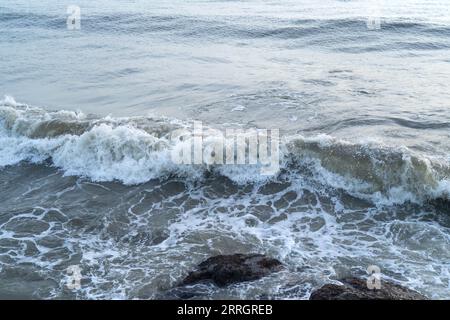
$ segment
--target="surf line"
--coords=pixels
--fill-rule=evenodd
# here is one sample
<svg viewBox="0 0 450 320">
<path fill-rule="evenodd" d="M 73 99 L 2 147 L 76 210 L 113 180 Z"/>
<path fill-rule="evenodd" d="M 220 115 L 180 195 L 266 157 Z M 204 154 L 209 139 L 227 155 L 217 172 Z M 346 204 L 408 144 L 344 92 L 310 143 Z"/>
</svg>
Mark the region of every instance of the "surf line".
<svg viewBox="0 0 450 320">
<path fill-rule="evenodd" d="M 255 165 L 259 167 L 261 175 L 270 176 L 276 175 L 280 169 L 280 148 L 279 129 L 226 129 L 225 132 L 211 128 L 203 129 L 201 121 L 194 121 L 193 130 L 186 128 L 177 129 L 171 132 L 170 139 L 175 146 L 171 151 L 171 159 L 173 163 L 183 165 L 250 165 Z"/>
<path fill-rule="evenodd" d="M 189 306 L 186 304 L 183 305 L 185 306 L 179 306 L 177 312 L 178 315 L 202 315 L 206 318 L 208 318 L 210 314 L 212 307 L 207 307 L 197 306 L 195 307 Z"/>
</svg>

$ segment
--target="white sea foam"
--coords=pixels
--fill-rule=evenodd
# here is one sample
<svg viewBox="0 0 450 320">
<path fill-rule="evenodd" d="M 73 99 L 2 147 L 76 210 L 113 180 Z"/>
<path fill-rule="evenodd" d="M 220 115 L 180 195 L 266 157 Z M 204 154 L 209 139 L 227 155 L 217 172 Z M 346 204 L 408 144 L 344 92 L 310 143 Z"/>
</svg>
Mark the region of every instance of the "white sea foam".
<svg viewBox="0 0 450 320">
<path fill-rule="evenodd" d="M 261 183 L 276 180 L 277 176 L 262 176 L 259 165 L 231 165 L 227 164 L 195 165 L 174 163 L 171 155 L 191 141 L 170 139 L 171 128 L 167 119 L 152 123 L 160 128 L 147 128 L 145 118 L 108 118 L 88 120 L 84 113 L 68 111 L 48 112 L 42 109 L 19 104 L 7 96 L 0 104 L 0 166 L 16 165 L 23 161 L 38 163 L 50 160 L 53 165 L 63 170 L 64 174 L 84 176 L 94 181 L 120 181 L 126 184 L 137 184 L 174 175 L 196 180 L 202 178 L 205 172 L 209 171 L 226 177 L 238 184 Z M 308 138 L 298 135 L 284 138 L 280 149 L 281 168 L 292 176 L 298 175 L 327 187 L 344 190 L 350 194 L 384 204 L 402 203 L 406 201 L 421 202 L 428 199 L 441 197 L 448 198 L 450 187 L 448 175 L 450 171 L 447 165 L 414 154 L 405 148 L 395 150 L 372 141 L 365 144 L 356 144 L 324 135 Z M 203 150 L 215 150 L 217 138 L 212 136 L 203 140 Z M 74 131 L 80 124 L 84 125 L 78 134 L 66 133 Z"/>
<path fill-rule="evenodd" d="M 425 213 L 389 206 L 406 202 L 420 202 L 436 198 L 448 198 L 450 188 L 445 163 L 417 155 L 405 148 L 392 149 L 375 140 L 357 144 L 325 135 L 306 137 L 298 135 L 283 138 L 281 149 L 280 176 L 261 176 L 258 165 L 183 165 L 172 162 L 171 152 L 182 149 L 189 140 L 170 140 L 171 124 L 176 128 L 183 124 L 179 122 L 141 118 L 102 118 L 89 120 L 87 116 L 74 112 L 48 112 L 40 109 L 14 103 L 10 100 L 0 107 L 0 166 L 12 166 L 24 161 L 39 163 L 47 161 L 67 175 L 84 176 L 94 181 L 120 181 L 126 184 L 127 196 L 115 198 L 114 191 L 102 184 L 94 184 L 85 179 L 63 190 L 59 189 L 58 179 L 35 185 L 23 192 L 39 194 L 32 202 L 41 201 L 32 211 L 18 212 L 5 217 L 0 227 L 0 238 L 13 241 L 14 247 L 8 249 L 7 257 L 13 266 L 24 264 L 35 266 L 50 278 L 62 282 L 51 293 L 40 291 L 43 297 L 60 297 L 66 275 L 52 270 L 67 261 L 68 257 L 78 257 L 84 276 L 90 280 L 77 294 L 82 298 L 130 298 L 154 297 L 161 287 L 168 288 L 176 284 L 195 263 L 214 253 L 233 253 L 238 247 L 241 252 L 262 252 L 278 258 L 289 267 L 289 271 L 249 283 L 212 291 L 212 297 L 242 296 L 255 298 L 258 294 L 307 299 L 312 288 L 327 282 L 339 273 L 340 266 L 365 270 L 369 264 L 381 265 L 386 280 L 395 275 L 410 287 L 439 298 L 446 295 L 446 286 L 438 281 L 448 281 L 448 230 L 433 221 L 419 219 Z M 46 183 L 57 183 L 57 205 L 54 198 L 47 199 L 48 189 Z M 214 136 L 204 139 L 205 150 L 213 150 L 218 140 Z M 87 123 L 78 134 L 69 133 L 72 126 L 78 127 L 79 123 Z M 164 233 L 162 240 L 152 243 L 152 232 Z M 153 184 L 138 185 L 159 177 L 163 180 Z M 81 204 L 81 211 L 74 210 L 73 198 Z M 101 209 L 92 205 L 93 194 L 101 205 Z M 201 181 L 201 184 L 182 184 L 186 180 Z M 91 212 L 95 219 L 95 232 L 91 228 Z M 65 129 L 55 133 L 54 122 Z M 16 208 L 16 202 L 12 201 L 5 206 Z M 47 245 L 47 241 L 61 246 L 55 248 Z M 45 227 L 33 229 L 39 221 Z M 168 176 L 183 177 L 178 179 L 163 179 Z M 176 180 L 182 187 L 169 185 Z M 429 261 L 430 267 L 424 267 L 422 261 Z M 9 269 L 8 264 L 0 264 L 0 268 Z M 150 293 L 140 289 L 151 286 Z M 37 251 L 22 249 L 35 246 Z M 87 225 L 78 227 L 77 220 Z M 20 228 L 26 225 L 25 234 Z M 59 216 L 56 220 L 49 213 Z M 124 187 L 116 185 L 111 189 Z"/>
</svg>

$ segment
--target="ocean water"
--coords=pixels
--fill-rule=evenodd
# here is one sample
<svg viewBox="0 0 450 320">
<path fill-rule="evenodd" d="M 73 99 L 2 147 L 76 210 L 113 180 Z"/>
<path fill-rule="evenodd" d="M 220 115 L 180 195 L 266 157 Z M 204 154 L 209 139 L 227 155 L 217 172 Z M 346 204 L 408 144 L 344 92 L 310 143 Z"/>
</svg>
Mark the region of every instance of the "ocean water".
<svg viewBox="0 0 450 320">
<path fill-rule="evenodd" d="M 280 259 L 288 268 L 261 280 L 206 290 L 202 298 L 242 298 L 307 299 L 313 289 L 348 274 L 366 276 L 368 266 L 377 265 L 384 277 L 437 299 L 450 299 L 450 2 L 442 0 L 340 1 L 336 0 L 228 1 L 211 0 L 125 1 L 108 0 L 42 1 L 10 0 L 0 2 L 0 132 L 0 298 L 144 299 L 161 297 L 201 261 L 215 254 L 262 253 Z M 280 172 L 273 176 L 264 176 L 252 165 L 179 165 L 170 156 L 183 143 L 169 138 L 175 130 L 190 127 L 195 119 L 208 129 L 279 129 Z M 80 6 L 81 30 L 67 30 L 68 5 Z M 80 269 L 81 287 L 67 288 L 72 278 L 67 269 L 73 265 Z M 371 28 L 367 21 L 379 21 L 379 28 Z M 205 149 L 214 144 L 215 139 L 205 139 Z"/>
</svg>

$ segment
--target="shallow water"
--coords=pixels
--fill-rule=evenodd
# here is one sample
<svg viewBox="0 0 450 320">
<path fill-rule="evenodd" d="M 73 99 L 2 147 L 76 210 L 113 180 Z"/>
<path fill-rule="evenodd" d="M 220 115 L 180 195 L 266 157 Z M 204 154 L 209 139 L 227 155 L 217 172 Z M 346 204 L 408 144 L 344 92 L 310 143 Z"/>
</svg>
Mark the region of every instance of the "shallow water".
<svg viewBox="0 0 450 320">
<path fill-rule="evenodd" d="M 67 3 L 47 1 L 32 2 L 15 0 L 0 4 L 0 94 L 10 95 L 0 102 L 0 298 L 156 298 L 176 283 L 199 262 L 214 254 L 261 252 L 282 260 L 288 270 L 254 282 L 224 288 L 209 288 L 205 295 L 214 298 L 272 298 L 307 299 L 312 289 L 347 274 L 365 275 L 368 265 L 379 265 L 384 276 L 434 298 L 449 299 L 450 285 L 450 114 L 448 110 L 450 74 L 450 5 L 445 1 L 380 1 L 381 30 L 369 30 L 366 17 L 373 13 L 373 1 L 205 1 L 77 1 L 81 9 L 81 30 L 66 30 Z M 175 128 L 190 126 L 195 118 L 210 128 L 257 128 L 280 129 L 281 172 L 273 177 L 261 177 L 258 167 L 242 165 L 176 165 L 169 156 L 181 144 L 168 138 Z M 67 268 L 72 265 L 80 266 L 82 277 L 80 290 L 67 289 Z M 214 139 L 205 140 L 206 147 L 214 144 Z"/>
</svg>

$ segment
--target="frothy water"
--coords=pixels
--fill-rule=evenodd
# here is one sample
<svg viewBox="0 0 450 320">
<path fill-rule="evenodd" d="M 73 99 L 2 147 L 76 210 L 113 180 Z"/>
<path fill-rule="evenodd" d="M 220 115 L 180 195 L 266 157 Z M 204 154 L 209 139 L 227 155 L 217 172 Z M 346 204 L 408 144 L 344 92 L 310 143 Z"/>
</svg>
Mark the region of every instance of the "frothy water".
<svg viewBox="0 0 450 320">
<path fill-rule="evenodd" d="M 370 1 L 222 1 L 79 1 L 82 16 L 81 31 L 66 30 L 66 4 L 51 5 L 50 1 L 14 1 L 0 5 L 0 57 L 0 94 L 9 94 L 0 103 L 0 298 L 158 298 L 201 261 L 215 254 L 263 253 L 280 259 L 288 269 L 260 280 L 221 288 L 207 288 L 204 294 L 210 298 L 264 298 L 307 299 L 314 288 L 348 274 L 365 276 L 368 265 L 379 265 L 384 278 L 399 282 L 432 298 L 449 299 L 450 285 L 450 117 L 448 112 L 450 69 L 449 65 L 450 7 L 445 1 L 391 1 L 381 4 L 381 30 L 369 30 L 366 23 Z M 172 162 L 171 154 L 187 142 L 170 139 L 172 131 L 190 126 L 193 120 L 201 120 L 206 128 L 280 128 L 280 172 L 273 176 L 261 176 L 258 166 L 240 165 L 185 165 Z M 79 265 L 82 275 L 80 290 L 67 289 L 68 266 Z M 213 147 L 215 140 L 206 138 L 204 148 Z"/>
</svg>

